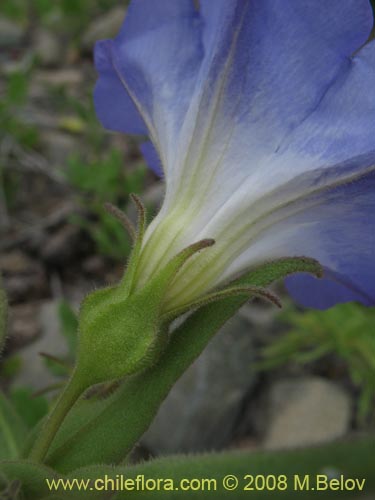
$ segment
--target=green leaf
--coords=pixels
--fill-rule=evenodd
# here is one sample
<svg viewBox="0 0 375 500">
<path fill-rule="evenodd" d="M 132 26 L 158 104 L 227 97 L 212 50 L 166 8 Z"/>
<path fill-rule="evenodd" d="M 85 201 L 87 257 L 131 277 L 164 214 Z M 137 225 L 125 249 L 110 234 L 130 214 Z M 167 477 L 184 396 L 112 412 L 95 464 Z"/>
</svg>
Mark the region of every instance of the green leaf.
<svg viewBox="0 0 375 500">
<path fill-rule="evenodd" d="M 199 355 L 220 327 L 246 302 L 246 298 L 233 297 L 218 303 L 209 304 L 193 314 L 172 334 L 171 339 L 163 355 L 154 367 L 130 378 L 110 397 L 102 402 L 97 402 L 92 406 L 87 402 L 80 403 L 71 411 L 57 435 L 46 462 L 63 473 L 79 467 L 95 463 L 120 463 L 150 425 L 160 405 L 176 381 Z M 254 270 L 234 283 L 264 287 L 276 280 L 298 271 L 320 274 L 320 265 L 314 261 L 306 259 L 292 258 L 270 263 Z"/>
<path fill-rule="evenodd" d="M 123 160 L 121 151 L 114 149 L 101 161 L 86 163 L 83 159 L 78 156 L 73 156 L 69 159 L 66 174 L 70 183 L 83 192 L 91 195 L 102 201 L 111 201 L 116 202 L 126 190 L 124 188 L 125 181 L 123 171 Z"/>
<path fill-rule="evenodd" d="M 142 193 L 143 188 L 146 175 L 148 170 L 146 166 L 141 164 L 137 168 L 130 172 L 126 174 L 125 182 L 126 188 L 126 192 L 138 194 Z"/>
<path fill-rule="evenodd" d="M 298 474 L 302 480 L 307 473 L 313 486 L 315 477 L 319 474 L 343 474 L 347 478 L 365 479 L 365 494 L 372 494 L 375 490 L 375 477 L 373 473 L 373 452 L 375 444 L 374 437 L 355 442 L 335 443 L 314 448 L 289 451 L 269 452 L 260 451 L 256 452 L 240 451 L 204 455 L 200 457 L 170 457 L 139 465 L 122 471 L 128 477 L 136 478 L 139 473 L 148 478 L 172 478 L 178 484 L 181 479 L 209 478 L 216 480 L 216 491 L 194 492 L 177 491 L 168 492 L 160 491 L 142 492 L 142 498 L 147 497 L 161 500 L 172 498 L 176 500 L 188 498 L 226 498 L 231 499 L 235 498 L 278 499 L 302 498 L 310 500 L 316 496 L 309 491 L 293 491 L 294 476 Z M 287 487 L 286 491 L 244 490 L 244 486 L 251 484 L 248 475 L 256 476 L 279 475 L 287 475 Z M 316 495 L 321 499 L 330 500 L 334 498 L 353 500 L 353 492 L 335 492 L 329 490 L 320 492 Z M 235 491 L 226 491 L 223 485 L 223 478 L 229 474 L 233 474 L 239 479 L 239 487 Z M 139 498 L 139 492 L 135 491 L 118 493 L 114 498 L 119 499 Z M 357 498 L 361 496 L 359 491 Z"/>
<path fill-rule="evenodd" d="M 11 390 L 11 400 L 15 409 L 20 416 L 27 427 L 31 429 L 33 427 L 48 413 L 48 404 L 47 399 L 41 396 L 35 397 L 31 388 L 25 387 L 19 387 Z"/>
<path fill-rule="evenodd" d="M 26 97 L 27 93 L 28 84 L 28 79 L 26 74 L 19 72 L 15 72 L 10 74 L 8 78 L 7 98 L 10 103 L 19 105 L 23 103 Z"/>
<path fill-rule="evenodd" d="M 12 379 L 18 374 L 22 367 L 22 359 L 19 354 L 14 354 L 1 359 L 0 368 L 0 377 L 4 380 L 8 379 Z"/>
<path fill-rule="evenodd" d="M 26 461 L 12 462 L 4 462 L 0 464 L 0 478 L 5 477 L 8 482 L 19 480 L 22 484 L 22 492 L 27 500 L 50 499 L 54 498 L 92 500 L 103 498 L 103 491 L 95 491 L 93 481 L 106 478 L 115 480 L 122 476 L 126 479 L 133 480 L 142 476 L 146 479 L 173 480 L 173 487 L 178 487 L 181 479 L 211 479 L 211 490 L 188 492 L 174 489 L 170 491 L 120 491 L 112 497 L 118 500 L 135 498 L 166 499 L 170 498 L 176 500 L 189 498 L 226 498 L 230 499 L 247 498 L 287 500 L 294 498 L 310 500 L 315 497 L 328 500 L 335 498 L 353 500 L 353 492 L 336 492 L 328 490 L 317 493 L 309 491 L 294 491 L 294 476 L 298 475 L 303 480 L 308 473 L 312 485 L 317 474 L 339 475 L 343 474 L 345 478 L 365 479 L 364 494 L 370 499 L 375 490 L 375 477 L 373 473 L 373 452 L 375 444 L 375 436 L 365 436 L 359 439 L 322 445 L 312 448 L 277 452 L 244 450 L 194 456 L 179 456 L 167 457 L 129 467 L 123 466 L 97 465 L 79 469 L 65 476 L 56 473 L 53 469 Z M 260 475 L 287 475 L 287 489 L 283 491 L 244 491 L 245 484 L 249 484 L 248 474 L 255 476 Z M 71 492 L 64 491 L 61 481 L 58 491 L 53 492 L 48 487 L 46 479 L 51 480 L 77 481 L 83 486 L 79 493 L 76 485 Z M 226 491 L 223 487 L 223 478 L 229 474 L 234 475 L 239 479 L 239 487 L 234 491 Z M 362 498 L 360 492 L 355 492 L 355 498 Z"/>
<path fill-rule="evenodd" d="M 365 479 L 365 495 L 375 492 L 375 477 L 373 473 L 373 452 L 375 444 L 374 438 L 369 438 L 350 443 L 335 443 L 311 449 L 303 449 L 295 451 L 263 452 L 240 451 L 194 457 L 170 457 L 139 465 L 122 471 L 128 477 L 136 478 L 138 474 L 143 474 L 148 478 L 173 478 L 177 485 L 181 479 L 209 478 L 216 480 L 216 490 L 201 492 L 187 492 L 183 491 L 161 492 L 153 491 L 142 493 L 142 498 L 166 499 L 171 498 L 175 500 L 189 498 L 226 498 L 231 499 L 235 498 L 278 499 L 302 498 L 310 500 L 316 496 L 310 491 L 293 491 L 294 476 L 298 474 L 302 480 L 307 473 L 313 486 L 315 477 L 319 474 L 343 474 L 347 478 Z M 287 475 L 287 487 L 286 491 L 248 490 L 244 491 L 244 487 L 250 484 L 250 479 L 247 475 L 258 476 L 277 475 Z M 317 496 L 321 499 L 343 498 L 353 500 L 353 492 L 335 492 L 328 490 L 319 492 Z M 226 491 L 223 485 L 223 478 L 229 474 L 233 474 L 239 479 L 239 487 L 235 491 Z M 123 499 L 139 498 L 139 492 L 135 491 L 118 493 L 114 498 Z M 357 498 L 361 496 L 360 492 L 356 492 Z"/>
<path fill-rule="evenodd" d="M 17 413 L 12 404 L 4 394 L 0 391 L 0 459 L 12 459 L 18 457 L 22 446 L 27 434 L 27 429 L 19 415 Z"/>
<path fill-rule="evenodd" d="M 2 489 L 6 490 L 9 484 L 13 482 L 20 482 L 21 484 L 22 498 L 26 500 L 38 500 L 49 492 L 46 483 L 46 478 L 51 479 L 58 479 L 60 477 L 56 472 L 42 464 L 38 464 L 25 460 L 19 461 L 8 461 L 0 462 L 0 498 L 8 498 L 1 495 Z"/>
<path fill-rule="evenodd" d="M 291 308 L 280 315 L 280 319 L 288 325 L 289 329 L 269 344 L 264 347 L 261 353 L 262 361 L 258 363 L 257 368 L 268 369 L 290 362 L 301 364 L 315 362 L 326 355 L 332 355 L 341 362 L 346 369 L 354 385 L 358 386 L 360 393 L 358 405 L 358 421 L 363 423 L 370 415 L 373 410 L 375 394 L 375 308 L 365 307 L 356 303 L 347 303 L 338 305 L 326 311 L 309 310 L 301 311 Z"/>
</svg>

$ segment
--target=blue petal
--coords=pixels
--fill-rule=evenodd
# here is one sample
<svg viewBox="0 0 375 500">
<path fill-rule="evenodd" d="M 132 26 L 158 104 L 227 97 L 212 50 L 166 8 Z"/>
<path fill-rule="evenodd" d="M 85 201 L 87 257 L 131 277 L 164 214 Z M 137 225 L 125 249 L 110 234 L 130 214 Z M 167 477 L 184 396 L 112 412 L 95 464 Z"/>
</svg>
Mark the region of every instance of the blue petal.
<svg viewBox="0 0 375 500">
<path fill-rule="evenodd" d="M 254 223 L 255 229 L 251 244 L 247 243 L 245 252 L 226 271 L 228 275 L 245 272 L 250 262 L 257 263 L 288 256 L 305 256 L 317 259 L 325 269 L 323 280 L 304 275 L 293 276 L 286 280 L 288 289 L 295 299 L 303 305 L 319 308 L 326 308 L 340 302 L 357 301 L 367 305 L 375 305 L 375 219 L 373 215 L 375 211 L 375 151 L 372 156 L 373 168 L 369 167 L 368 173 L 361 176 L 348 177 L 347 181 L 334 183 L 334 172 L 332 172 L 331 187 L 321 188 L 319 183 L 311 194 L 284 205 L 259 221 Z M 342 170 L 353 171 L 356 163 L 336 169 L 336 176 Z M 301 182 L 296 179 L 286 189 L 291 190 Z M 362 165 L 366 161 L 362 158 L 358 160 Z M 371 155 L 367 160 L 370 166 Z"/>
<path fill-rule="evenodd" d="M 231 156 L 246 144 L 244 159 L 249 152 L 254 163 L 284 147 L 290 142 L 285 140 L 316 108 L 329 88 L 348 69 L 349 57 L 366 41 L 372 26 L 371 8 L 368 0 L 315 0 L 202 0 L 200 13 L 195 10 L 193 0 L 138 0 L 131 3 L 120 35 L 105 53 L 107 72 L 99 71 L 101 76 L 96 94 L 97 110 L 104 124 L 115 129 L 144 131 L 143 124 L 129 101 L 130 95 L 143 119 L 166 170 L 179 169 L 185 155 L 189 155 L 193 164 L 199 159 L 210 129 L 210 142 L 226 148 L 224 162 L 233 163 Z M 233 179 L 240 184 L 250 166 L 247 160 L 246 169 L 240 166 Z M 189 188 L 188 177 L 194 175 L 194 169 L 186 173 L 185 185 Z"/>
<path fill-rule="evenodd" d="M 293 224 L 300 224 L 295 240 L 288 243 L 288 247 L 294 250 L 294 254 L 311 256 L 319 260 L 326 268 L 325 279 L 319 280 L 306 275 L 294 276 L 287 280 L 287 287 L 296 300 L 306 306 L 323 309 L 342 302 L 357 301 L 367 305 L 375 305 L 375 217 L 375 171 L 358 180 L 333 189 L 326 193 L 320 204 L 303 212 L 289 222 Z"/>
<path fill-rule="evenodd" d="M 117 82 L 112 89 L 112 106 L 116 106 L 116 101 L 121 102 L 131 96 L 137 110 L 146 124 L 151 138 L 160 156 L 164 162 L 175 152 L 173 147 L 190 100 L 195 82 L 196 71 L 202 56 L 202 47 L 200 39 L 200 24 L 198 15 L 192 0 L 157 0 L 138 0 L 130 4 L 122 30 L 107 52 L 108 66 L 112 66 L 111 83 L 117 78 Z M 97 108 L 102 110 L 101 117 L 104 123 L 105 108 L 110 107 L 107 86 L 107 93 L 96 93 Z M 108 116 L 106 123 L 110 124 L 112 118 Z M 98 68 L 102 79 L 104 74 Z M 126 90 L 120 94 L 121 87 Z"/>
<path fill-rule="evenodd" d="M 196 9 L 194 4 L 194 0 L 157 0 L 133 0 L 129 6 L 125 22 L 117 38 L 120 43 L 135 39 L 145 35 L 149 32 L 160 28 L 170 23 L 179 22 L 184 18 L 190 18 L 196 14 Z M 148 51 L 155 53 L 156 47 L 148 47 Z M 161 54 L 157 53 L 158 57 Z"/>
<path fill-rule="evenodd" d="M 340 303 L 353 302 L 358 302 L 368 306 L 375 306 L 375 298 L 367 296 L 362 290 L 358 290 L 354 284 L 350 283 L 348 279 L 342 278 L 339 274 L 326 271 L 325 277 L 319 280 L 309 275 L 303 273 L 290 277 L 286 279 L 286 285 L 289 292 L 297 302 L 306 307 L 323 310 Z"/>
<path fill-rule="evenodd" d="M 190 239 L 198 240 L 209 235 L 216 240 L 215 250 L 225 258 L 217 263 L 224 271 L 215 285 L 228 281 L 265 261 L 292 256 L 305 256 L 317 259 L 325 268 L 327 281 L 316 281 L 313 290 L 332 279 L 337 285 L 328 283 L 327 307 L 334 303 L 346 300 L 357 300 L 367 305 L 375 303 L 375 220 L 372 216 L 375 211 L 375 150 L 366 155 L 355 158 L 331 168 L 326 168 L 302 174 L 248 207 L 246 211 L 240 211 L 237 207 L 237 216 L 229 215 L 228 220 L 218 219 L 217 224 L 217 231 L 212 223 L 208 224 L 201 233 Z M 302 299 L 306 302 L 311 290 L 305 289 L 305 293 Z M 321 302 L 310 302 L 310 306 L 323 307 Z M 293 278 L 296 291 L 299 278 Z M 308 300 L 315 301 L 317 296 L 313 296 Z M 207 271 L 198 270 L 201 275 Z M 321 300 L 326 301 L 322 293 Z M 335 298 L 334 291 L 339 292 Z M 232 242 L 229 247 L 227 241 Z"/>
<path fill-rule="evenodd" d="M 160 159 L 156 150 L 151 142 L 145 142 L 140 145 L 140 148 L 143 155 L 149 168 L 159 177 L 163 177 L 164 175 Z"/>
<path fill-rule="evenodd" d="M 375 107 L 375 42 L 361 48 L 368 38 L 372 25 L 372 10 L 367 0 L 202 0 L 199 14 L 190 0 L 135 0 L 131 4 L 123 29 L 115 41 L 98 46 L 98 68 L 101 75 L 96 94 L 96 104 L 103 122 L 124 130 L 132 126 L 143 133 L 145 124 L 166 173 L 167 195 L 160 217 L 154 220 L 153 229 L 173 209 L 189 220 L 186 208 L 194 215 L 192 222 L 176 235 L 171 252 L 192 242 L 195 237 L 216 237 L 224 226 L 237 228 L 237 221 L 247 213 L 250 221 L 268 198 L 272 200 L 272 228 L 262 232 L 242 261 L 246 268 L 255 258 L 301 255 L 316 257 L 325 267 L 330 281 L 313 282 L 323 289 L 315 303 L 320 307 L 349 297 L 370 304 L 375 296 L 375 231 L 371 216 L 374 212 L 374 175 L 369 168 L 374 165 Z M 240 258 L 233 253 L 231 265 L 238 270 Z M 310 187 L 319 184 L 320 192 L 311 194 Z M 125 116 L 136 115 L 130 125 Z M 302 278 L 293 278 L 295 289 Z M 296 206 L 294 215 L 286 209 Z M 171 243 L 165 239 L 166 252 Z M 242 232 L 244 239 L 253 235 Z M 295 186 L 296 196 L 289 189 Z M 258 217 L 268 216 L 267 210 Z"/>
<path fill-rule="evenodd" d="M 249 119 L 254 125 L 259 119 L 263 129 L 265 122 L 270 127 L 264 141 L 271 139 L 275 146 L 317 106 L 327 90 L 346 67 L 349 57 L 365 43 L 370 33 L 373 23 L 371 6 L 368 0 L 291 0 L 217 0 L 202 0 L 202 16 L 205 21 L 206 59 L 210 59 L 211 71 L 217 81 L 218 67 L 224 72 L 226 105 L 227 111 L 235 109 L 242 119 Z"/>
<path fill-rule="evenodd" d="M 374 147 L 375 117 L 375 41 L 366 45 L 352 58 L 347 60 L 336 80 L 326 91 L 318 105 L 289 137 L 286 146 L 280 148 L 280 155 L 290 148 L 304 156 L 309 155 L 313 157 L 317 156 L 328 165 L 366 152 Z"/>
<path fill-rule="evenodd" d="M 176 192 L 175 198 L 187 198 L 202 185 L 207 186 L 206 195 L 218 200 L 217 209 L 221 206 L 227 193 L 236 191 L 247 181 L 260 192 L 305 170 L 319 168 L 325 164 L 329 167 L 340 161 L 367 152 L 372 146 L 372 136 L 374 128 L 375 79 L 373 59 L 374 47 L 368 47 L 357 53 L 369 36 L 373 21 L 369 0 L 316 0 L 248 0 L 219 1 L 202 0 L 203 38 L 205 53 L 197 78 L 197 83 L 190 108 L 180 134 L 180 141 L 173 144 L 179 146 L 179 155 L 184 158 L 169 169 L 177 169 L 181 182 L 173 182 Z M 340 131 L 335 141 L 335 127 Z M 181 163 L 186 166 L 182 177 Z M 347 115 L 353 114 L 353 122 Z M 345 141 L 346 149 L 340 148 Z M 364 112 L 367 117 L 361 121 Z"/>
<path fill-rule="evenodd" d="M 126 133 L 145 135 L 148 133 L 145 124 L 128 93 L 118 76 L 112 62 L 112 42 L 111 40 L 97 42 L 95 49 L 95 64 L 100 77 L 96 85 L 94 92 L 94 100 L 96 112 L 100 120 L 104 127 L 110 130 Z"/>
</svg>

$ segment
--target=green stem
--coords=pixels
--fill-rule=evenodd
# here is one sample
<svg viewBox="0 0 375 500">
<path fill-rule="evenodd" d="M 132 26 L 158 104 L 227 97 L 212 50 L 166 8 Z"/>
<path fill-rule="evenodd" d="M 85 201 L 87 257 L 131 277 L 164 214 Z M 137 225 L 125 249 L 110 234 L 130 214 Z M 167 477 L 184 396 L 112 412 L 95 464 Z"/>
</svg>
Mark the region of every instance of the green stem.
<svg viewBox="0 0 375 500">
<path fill-rule="evenodd" d="M 33 461 L 42 463 L 55 436 L 67 414 L 72 407 L 86 388 L 80 379 L 76 376 L 76 372 L 74 372 L 71 378 L 62 392 L 59 398 L 44 424 L 39 437 L 36 441 L 29 458 Z"/>
<path fill-rule="evenodd" d="M 188 367 L 200 354 L 217 331 L 248 299 L 232 297 L 221 302 L 208 304 L 191 315 L 173 334 L 165 352 L 154 367 L 131 377 L 110 397 L 103 401 L 83 402 L 74 409 L 65 422 L 52 448 L 48 458 L 48 464 L 61 472 L 68 472 L 95 463 L 120 463 L 148 428 L 160 405 L 176 381 Z M 273 262 L 254 270 L 232 285 L 265 287 L 280 278 L 296 272 L 308 272 L 317 274 L 320 268 L 316 262 L 306 258 L 291 258 Z M 113 429 L 127 429 L 127 433 L 119 431 L 115 433 Z M 91 446 L 94 441 L 97 446 Z"/>
<path fill-rule="evenodd" d="M 16 458 L 18 456 L 18 452 L 19 452 L 17 444 L 13 434 L 7 421 L 3 416 L 2 412 L 0 410 L 0 426 L 2 434 L 9 451 L 12 458 Z"/>
</svg>

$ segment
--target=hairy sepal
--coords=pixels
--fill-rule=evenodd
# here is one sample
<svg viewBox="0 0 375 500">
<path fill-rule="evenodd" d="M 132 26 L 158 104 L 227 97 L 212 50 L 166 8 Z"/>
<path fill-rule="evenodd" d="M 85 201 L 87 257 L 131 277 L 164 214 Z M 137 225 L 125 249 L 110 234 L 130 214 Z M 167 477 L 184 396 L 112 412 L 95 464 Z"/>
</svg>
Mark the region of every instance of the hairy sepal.
<svg viewBox="0 0 375 500">
<path fill-rule="evenodd" d="M 168 328 L 163 319 L 162 314 L 163 300 L 170 284 L 186 261 L 198 252 L 212 245 L 214 240 L 202 240 L 186 248 L 168 262 L 147 285 L 138 291 L 131 292 L 126 280 L 118 286 L 97 291 L 88 296 L 82 306 L 79 319 L 79 345 L 76 375 L 82 382 L 83 388 L 95 384 L 115 380 L 143 370 L 155 364 L 166 346 L 168 339 Z"/>
<path fill-rule="evenodd" d="M 280 300 L 275 294 L 261 287 L 241 285 L 234 285 L 203 296 L 195 301 L 189 303 L 182 307 L 174 309 L 167 313 L 163 317 L 164 321 L 167 323 L 176 319 L 183 314 L 195 309 L 198 309 L 208 304 L 224 300 L 231 297 L 236 297 L 246 296 L 250 300 L 254 298 L 260 298 L 268 301 L 280 308 L 282 307 Z"/>
<path fill-rule="evenodd" d="M 67 418 L 57 436 L 47 460 L 50 465 L 63 472 L 71 471 L 76 468 L 96 463 L 118 463 L 123 460 L 150 425 L 160 405 L 176 381 L 198 356 L 223 324 L 232 317 L 241 306 L 249 299 L 246 295 L 229 297 L 219 302 L 210 303 L 193 312 L 172 334 L 164 351 L 154 366 L 129 378 L 107 400 L 91 402 L 83 400 L 75 407 Z M 267 263 L 252 270 L 235 282 L 239 285 L 248 285 L 260 287 L 267 287 L 274 281 L 298 272 L 305 272 L 320 276 L 322 271 L 318 262 L 310 259 L 296 257 Z"/>
</svg>

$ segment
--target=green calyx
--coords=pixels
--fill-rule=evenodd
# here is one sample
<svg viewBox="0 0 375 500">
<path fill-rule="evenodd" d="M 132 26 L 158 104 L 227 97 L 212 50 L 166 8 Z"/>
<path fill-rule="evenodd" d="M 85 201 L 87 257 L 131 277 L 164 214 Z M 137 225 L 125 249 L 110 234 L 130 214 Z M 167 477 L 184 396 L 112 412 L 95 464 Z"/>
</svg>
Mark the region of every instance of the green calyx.
<svg viewBox="0 0 375 500">
<path fill-rule="evenodd" d="M 255 298 L 261 298 L 266 300 L 281 308 L 282 306 L 280 299 L 273 293 L 263 287 L 259 283 L 271 284 L 282 276 L 287 276 L 295 273 L 302 272 L 308 273 L 320 278 L 323 276 L 323 271 L 319 263 L 314 259 L 303 257 L 295 257 L 293 258 L 282 258 L 275 261 L 271 261 L 256 268 L 226 286 L 211 293 L 206 294 L 192 302 L 167 312 L 163 317 L 166 323 L 172 321 L 183 314 L 195 309 L 199 309 L 210 304 L 234 297 L 247 297 L 249 300 Z"/>
<path fill-rule="evenodd" d="M 183 314 L 188 312 L 194 309 L 198 309 L 208 304 L 224 300 L 231 297 L 238 297 L 243 296 L 249 299 L 254 298 L 262 298 L 271 302 L 278 307 L 281 308 L 281 302 L 277 296 L 264 288 L 258 286 L 233 284 L 232 285 L 212 293 L 207 294 L 196 300 L 185 305 L 185 306 L 174 309 L 167 313 L 163 316 L 166 322 L 172 321 Z"/>
<path fill-rule="evenodd" d="M 102 382 L 112 381 L 143 370 L 151 366 L 158 360 L 168 341 L 168 324 L 162 314 L 163 300 L 170 284 L 179 270 L 187 260 L 198 252 L 214 244 L 213 240 L 202 240 L 186 248 L 173 258 L 140 290 L 135 290 L 134 279 L 137 268 L 144 235 L 146 216 L 144 207 L 138 197 L 132 196 L 133 200 L 138 208 L 139 220 L 132 253 L 130 257 L 128 267 L 123 279 L 118 285 L 93 292 L 83 302 L 79 317 L 79 344 L 76 376 L 85 387 Z M 110 206 L 110 211 L 122 220 L 125 226 L 130 226 L 125 216 Z"/>
<path fill-rule="evenodd" d="M 253 295 L 249 291 L 263 289 L 274 282 L 296 273 L 309 273 L 319 277 L 323 271 L 317 261 L 302 257 L 291 257 L 268 262 L 254 268 L 230 285 L 230 288 L 241 287 L 241 293 L 218 297 L 204 304 L 200 303 L 190 315 L 170 332 L 167 345 L 157 362 L 149 368 L 127 379 L 111 397 L 99 402 L 83 402 L 74 409 L 60 435 L 60 439 L 47 462 L 61 471 L 70 471 L 94 463 L 121 463 L 149 426 L 162 402 L 175 382 L 200 354 L 222 325 L 231 318 L 242 305 Z M 76 416 L 82 421 L 79 427 L 71 426 Z M 94 441 L 96 446 L 91 446 Z"/>
<path fill-rule="evenodd" d="M 204 295 L 178 309 L 171 309 L 167 294 L 178 273 L 188 260 L 199 252 L 212 246 L 215 242 L 211 239 L 204 239 L 186 247 L 152 276 L 148 283 L 142 287 L 136 282 L 146 224 L 145 210 L 139 199 L 133 196 L 139 215 L 137 231 L 126 216 L 114 207 L 108 207 L 112 214 L 118 217 L 133 237 L 134 243 L 126 272 L 119 284 L 91 293 L 83 302 L 79 317 L 79 340 L 77 364 L 70 379 L 43 425 L 39 436 L 30 452 L 29 457 L 33 462 L 41 462 L 47 458 L 51 446 L 67 415 L 85 390 L 95 384 L 119 380 L 129 375 L 138 374 L 124 383 L 137 383 L 138 378 L 159 370 L 162 375 L 161 387 L 153 386 L 154 404 L 148 399 L 144 401 L 148 409 L 144 414 L 144 420 L 138 428 L 148 425 L 150 416 L 164 396 L 170 385 L 199 354 L 215 331 L 248 299 L 256 296 L 265 298 L 280 306 L 279 300 L 270 292 L 264 288 L 276 280 L 296 272 L 307 272 L 320 276 L 321 268 L 315 260 L 297 257 L 267 263 L 223 288 Z M 187 333 L 181 337 L 181 328 L 169 329 L 170 323 L 183 314 L 198 309 L 183 324 Z M 136 409 L 135 415 L 137 422 L 141 416 Z M 153 380 L 147 382 L 147 388 L 152 387 Z M 5 307 L 5 301 L 0 299 L 0 306 Z M 135 443 L 130 436 L 130 447 Z M 135 394 L 138 406 L 138 390 Z M 106 420 L 105 427 L 111 427 Z"/>
<path fill-rule="evenodd" d="M 156 363 L 168 344 L 170 323 L 181 315 L 209 304 L 237 296 L 247 298 L 261 297 L 281 307 L 279 299 L 269 291 L 257 285 L 257 276 L 259 272 L 267 277 L 267 282 L 273 282 L 273 274 L 280 275 L 280 268 L 285 267 L 285 275 L 295 271 L 303 270 L 318 275 L 321 267 L 313 260 L 298 257 L 294 259 L 280 260 L 275 263 L 271 262 L 252 272 L 250 280 L 239 279 L 225 287 L 202 296 L 182 307 L 170 310 L 165 302 L 167 292 L 178 272 L 186 262 L 200 251 L 212 246 L 215 242 L 211 239 L 205 239 L 190 245 L 174 257 L 140 289 L 136 286 L 135 279 L 138 269 L 146 224 L 146 213 L 142 203 L 136 196 L 131 195 L 139 214 L 137 231 L 122 212 L 111 206 L 107 207 L 111 213 L 121 220 L 134 239 L 133 249 L 125 275 L 118 285 L 93 292 L 83 302 L 79 318 L 79 341 L 78 358 L 75 376 L 79 381 L 83 389 L 98 383 L 113 381 L 149 368 Z"/>
</svg>

